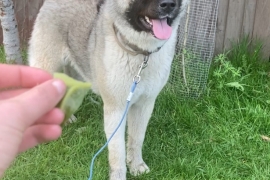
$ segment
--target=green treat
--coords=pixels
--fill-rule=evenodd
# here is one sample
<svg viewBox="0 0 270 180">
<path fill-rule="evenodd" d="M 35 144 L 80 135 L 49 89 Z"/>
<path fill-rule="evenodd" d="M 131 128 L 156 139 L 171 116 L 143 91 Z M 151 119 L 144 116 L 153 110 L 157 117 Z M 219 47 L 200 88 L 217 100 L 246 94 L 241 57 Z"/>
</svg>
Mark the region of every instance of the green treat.
<svg viewBox="0 0 270 180">
<path fill-rule="evenodd" d="M 82 103 L 85 96 L 88 92 L 92 84 L 79 81 L 76 80 L 70 77 L 65 74 L 61 73 L 54 73 L 54 78 L 59 79 L 61 79 L 65 83 L 67 87 L 65 95 L 62 99 L 58 104 L 57 107 L 61 109 L 65 114 L 65 117 L 63 123 L 67 121 L 76 111 L 80 106 Z"/>
</svg>

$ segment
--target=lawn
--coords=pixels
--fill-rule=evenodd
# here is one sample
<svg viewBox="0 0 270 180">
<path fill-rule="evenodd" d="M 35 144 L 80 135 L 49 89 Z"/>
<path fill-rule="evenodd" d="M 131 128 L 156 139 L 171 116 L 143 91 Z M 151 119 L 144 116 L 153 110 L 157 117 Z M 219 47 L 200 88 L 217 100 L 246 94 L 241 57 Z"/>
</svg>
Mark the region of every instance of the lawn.
<svg viewBox="0 0 270 180">
<path fill-rule="evenodd" d="M 261 46 L 257 43 L 248 48 L 248 40 L 246 39 L 239 43 L 235 44 L 230 52 L 218 55 L 214 59 L 210 72 L 206 91 L 200 99 L 183 99 L 170 88 L 166 87 L 159 96 L 149 125 L 143 149 L 144 158 L 151 170 L 150 174 L 134 177 L 128 173 L 128 180 L 191 180 L 204 179 L 211 180 L 224 179 L 263 180 L 270 179 L 270 86 L 270 67 L 268 61 L 261 62 L 260 50 Z M 90 93 L 76 114 L 79 121 L 64 127 L 62 137 L 57 141 L 41 145 L 27 152 L 20 155 L 5 175 L 4 180 L 60 180 L 64 179 L 73 180 L 86 180 L 89 174 L 89 165 L 94 153 L 105 143 L 105 136 L 103 131 L 102 104 L 100 98 Z M 99 180 L 108 179 L 107 149 L 95 160 L 94 179 Z M 89 101 L 90 97 L 100 103 Z"/>
</svg>

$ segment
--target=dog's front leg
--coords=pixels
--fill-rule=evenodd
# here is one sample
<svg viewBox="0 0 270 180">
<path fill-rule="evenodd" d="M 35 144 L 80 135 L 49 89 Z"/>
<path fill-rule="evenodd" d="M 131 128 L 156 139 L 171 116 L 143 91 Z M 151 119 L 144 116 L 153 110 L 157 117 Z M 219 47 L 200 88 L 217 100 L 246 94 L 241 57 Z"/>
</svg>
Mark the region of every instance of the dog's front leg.
<svg viewBox="0 0 270 180">
<path fill-rule="evenodd" d="M 148 123 L 153 110 L 155 100 L 154 99 L 150 100 L 150 99 L 146 100 L 144 99 L 139 102 L 135 104 L 130 108 L 128 116 L 128 136 L 127 157 L 127 162 L 129 166 L 130 172 L 131 174 L 136 176 L 144 173 L 148 173 L 149 169 L 142 157 L 142 147 Z"/>
<path fill-rule="evenodd" d="M 126 165 L 125 158 L 126 160 L 125 149 L 125 129 L 126 121 L 124 120 L 122 124 L 116 133 L 111 140 L 108 146 L 109 155 L 110 173 L 110 180 L 126 180 Z M 122 117 L 124 112 L 124 108 L 120 108 L 115 105 L 113 105 L 109 106 L 105 104 L 104 107 L 104 126 L 107 139 L 109 139 L 117 127 Z"/>
</svg>

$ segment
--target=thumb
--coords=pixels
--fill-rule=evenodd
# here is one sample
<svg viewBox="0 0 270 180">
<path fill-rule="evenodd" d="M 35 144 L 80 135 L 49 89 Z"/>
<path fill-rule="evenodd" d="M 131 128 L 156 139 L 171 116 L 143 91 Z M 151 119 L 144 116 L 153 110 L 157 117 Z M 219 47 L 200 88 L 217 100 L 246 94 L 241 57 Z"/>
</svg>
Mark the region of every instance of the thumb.
<svg viewBox="0 0 270 180">
<path fill-rule="evenodd" d="M 64 95 L 66 89 L 65 85 L 62 81 L 58 80 L 50 80 L 40 85 L 36 86 L 28 91 L 16 97 L 6 100 L 3 104 L 8 107 L 4 108 L 10 113 L 3 113 L 7 115 L 4 119 L 10 122 L 6 122 L 8 123 L 17 129 L 23 131 L 41 117 L 47 113 L 54 108 Z"/>
</svg>

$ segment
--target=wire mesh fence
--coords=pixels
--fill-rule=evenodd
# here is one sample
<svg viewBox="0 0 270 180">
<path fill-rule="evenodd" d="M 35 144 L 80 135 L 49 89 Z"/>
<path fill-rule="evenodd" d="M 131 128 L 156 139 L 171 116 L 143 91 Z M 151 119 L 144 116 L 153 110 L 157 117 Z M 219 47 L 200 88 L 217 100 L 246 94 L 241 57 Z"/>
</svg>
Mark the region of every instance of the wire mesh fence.
<svg viewBox="0 0 270 180">
<path fill-rule="evenodd" d="M 216 27 L 218 7 L 219 0 L 191 0 L 190 4 L 187 8 L 185 17 L 182 17 L 178 32 L 178 40 L 176 48 L 176 52 L 175 57 L 173 62 L 169 85 L 173 87 L 174 91 L 181 94 L 181 97 L 195 98 L 199 97 L 204 91 L 206 87 L 207 83 L 209 70 L 212 60 L 214 52 Z"/>
</svg>

